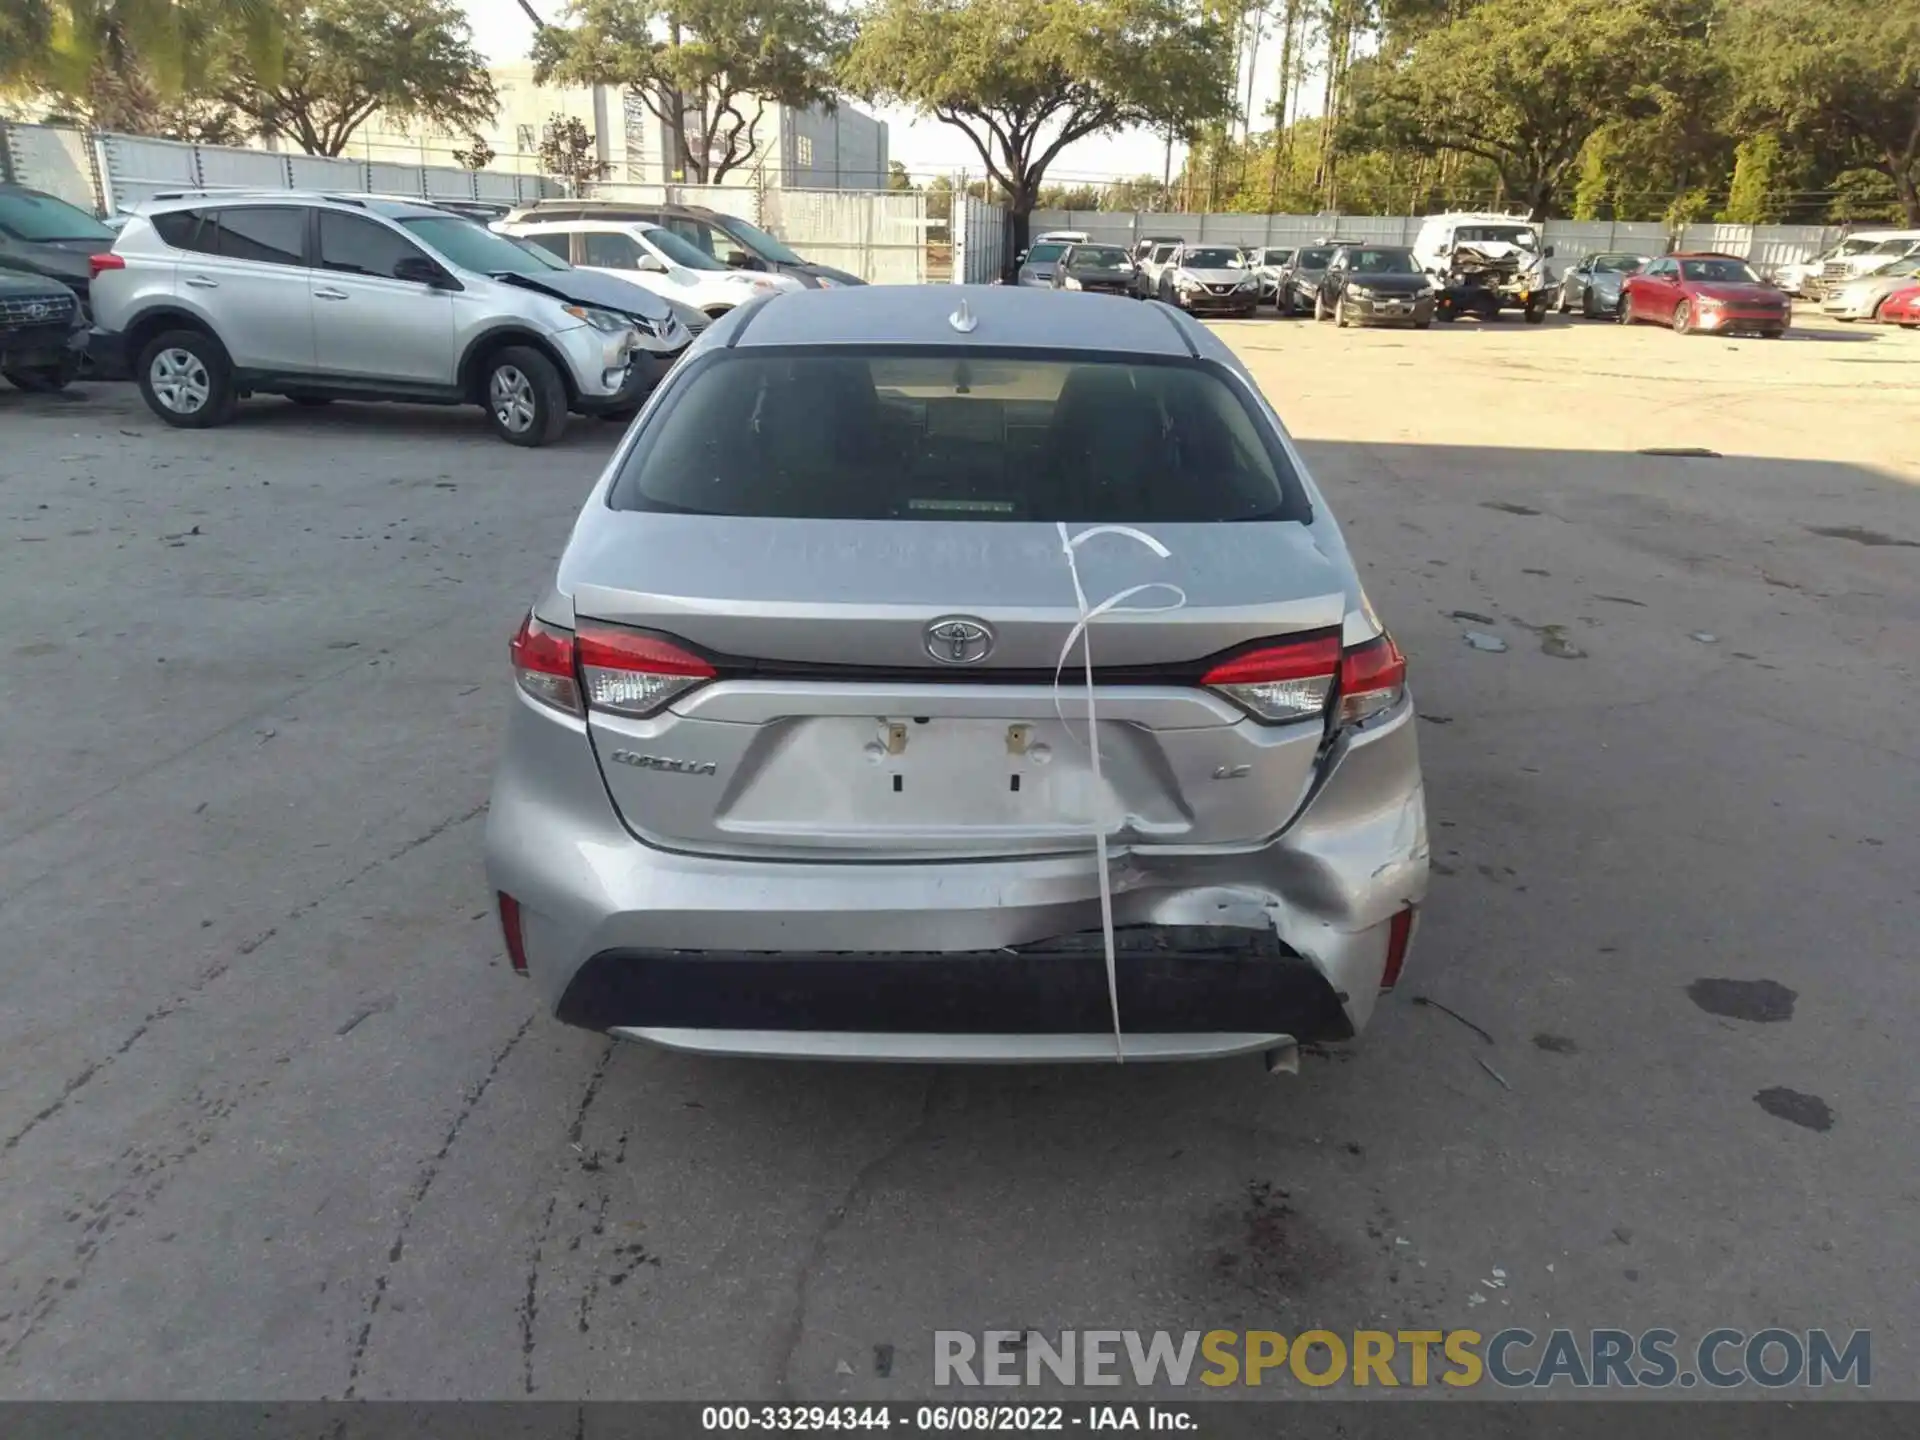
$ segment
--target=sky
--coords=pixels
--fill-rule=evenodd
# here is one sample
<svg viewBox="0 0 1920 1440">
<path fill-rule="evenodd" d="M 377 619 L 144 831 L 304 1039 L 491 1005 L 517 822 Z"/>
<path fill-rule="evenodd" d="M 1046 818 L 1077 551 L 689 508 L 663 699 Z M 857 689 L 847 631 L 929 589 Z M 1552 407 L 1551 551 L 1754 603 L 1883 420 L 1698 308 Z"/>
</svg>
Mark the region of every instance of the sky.
<svg viewBox="0 0 1920 1440">
<path fill-rule="evenodd" d="M 964 169 L 974 177 L 985 173 L 981 158 L 969 139 L 954 127 L 893 107 L 878 107 L 877 113 L 889 126 L 890 158 L 904 164 L 918 181 Z M 1166 157 L 1164 139 L 1148 132 L 1136 131 L 1090 138 L 1069 145 L 1048 169 L 1047 183 L 1063 184 L 1161 174 Z M 464 0 L 477 47 L 495 64 L 525 60 L 531 46 L 534 27 L 515 0 Z M 531 0 L 536 11 L 560 19 L 564 0 Z M 1255 94 L 1256 111 L 1271 103 L 1273 87 L 1270 73 Z M 1278 59 L 1270 44 L 1264 46 L 1259 57 L 1261 70 L 1270 72 Z M 1179 169 L 1181 152 L 1176 146 L 1173 168 Z"/>
</svg>

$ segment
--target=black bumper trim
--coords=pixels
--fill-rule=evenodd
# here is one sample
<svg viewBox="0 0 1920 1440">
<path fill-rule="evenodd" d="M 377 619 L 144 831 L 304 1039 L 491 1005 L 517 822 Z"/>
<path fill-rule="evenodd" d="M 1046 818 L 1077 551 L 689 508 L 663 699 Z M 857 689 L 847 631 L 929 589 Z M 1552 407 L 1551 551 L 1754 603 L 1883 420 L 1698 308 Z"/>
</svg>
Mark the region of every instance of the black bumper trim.
<svg viewBox="0 0 1920 1440">
<path fill-rule="evenodd" d="M 948 1034 L 1103 1034 L 1111 1028 L 1101 935 L 1095 930 L 1022 947 L 978 952 L 768 953 L 620 949 L 597 953 L 577 972 L 555 1010 L 561 1022 L 599 1031 L 628 1027 Z M 1342 1040 L 1354 1034 L 1338 998 L 1316 968 L 1265 932 L 1219 927 L 1125 927 L 1115 936 L 1121 1025 L 1137 1033 L 1281 1032 L 1302 1040 Z"/>
</svg>

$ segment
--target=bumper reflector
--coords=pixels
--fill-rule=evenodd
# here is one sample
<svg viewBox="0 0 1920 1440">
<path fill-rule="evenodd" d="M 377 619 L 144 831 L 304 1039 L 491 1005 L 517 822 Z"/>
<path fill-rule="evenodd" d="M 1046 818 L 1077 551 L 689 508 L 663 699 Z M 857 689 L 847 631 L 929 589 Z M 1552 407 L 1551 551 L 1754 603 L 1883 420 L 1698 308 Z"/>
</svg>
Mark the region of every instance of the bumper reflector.
<svg viewBox="0 0 1920 1440">
<path fill-rule="evenodd" d="M 1392 990 L 1400 978 L 1409 946 L 1416 908 L 1409 906 L 1397 913 L 1390 922 L 1388 951 L 1379 987 L 1383 992 Z"/>
</svg>

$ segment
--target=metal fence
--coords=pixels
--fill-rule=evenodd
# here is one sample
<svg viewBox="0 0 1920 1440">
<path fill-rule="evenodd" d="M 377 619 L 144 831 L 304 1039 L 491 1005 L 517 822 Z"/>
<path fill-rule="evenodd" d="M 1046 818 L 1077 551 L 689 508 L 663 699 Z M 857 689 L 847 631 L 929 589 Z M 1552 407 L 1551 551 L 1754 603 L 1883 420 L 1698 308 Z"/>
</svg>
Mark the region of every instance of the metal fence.
<svg viewBox="0 0 1920 1440">
<path fill-rule="evenodd" d="M 926 196 L 915 192 L 787 189 L 778 187 L 607 182 L 592 182 L 583 187 L 593 198 L 701 206 L 744 219 L 766 230 L 814 262 L 841 269 L 875 284 L 923 284 L 929 277 L 929 230 L 938 226 L 928 220 Z"/>
<path fill-rule="evenodd" d="M 1006 207 L 962 194 L 952 196 L 952 219 L 950 231 L 955 251 L 952 267 L 952 278 L 955 283 L 987 284 L 1000 277 L 1004 269 L 1006 237 Z"/>
<path fill-rule="evenodd" d="M 1129 245 L 1147 235 L 1177 235 L 1194 242 L 1204 241 L 1245 246 L 1299 246 L 1332 236 L 1383 244 L 1413 244 L 1424 216 L 1271 215 L 1230 213 L 1156 213 L 1035 211 L 1031 223 L 1034 235 L 1053 229 L 1084 231 L 1092 240 Z M 1661 255 L 1670 249 L 1709 250 L 1742 256 L 1766 274 L 1781 265 L 1806 259 L 1824 250 L 1844 233 L 1840 227 L 1695 224 L 1673 233 L 1661 222 L 1629 222 L 1548 220 L 1543 227 L 1543 244 L 1553 246 L 1558 267 L 1590 254 L 1613 249 Z"/>
<path fill-rule="evenodd" d="M 186 188 L 310 189 L 517 203 L 563 193 L 559 181 L 517 173 L 334 158 L 182 142 L 0 121 L 0 171 L 14 182 L 40 189 L 103 215 L 125 210 L 161 192 Z"/>
</svg>

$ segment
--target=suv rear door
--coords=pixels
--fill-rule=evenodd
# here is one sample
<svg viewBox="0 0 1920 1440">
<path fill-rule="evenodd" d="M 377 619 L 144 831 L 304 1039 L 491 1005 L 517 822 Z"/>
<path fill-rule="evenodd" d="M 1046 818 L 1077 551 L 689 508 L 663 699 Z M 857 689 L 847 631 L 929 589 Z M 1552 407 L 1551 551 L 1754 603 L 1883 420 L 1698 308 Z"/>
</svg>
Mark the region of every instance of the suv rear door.
<svg viewBox="0 0 1920 1440">
<path fill-rule="evenodd" d="M 455 384 L 457 364 L 453 331 L 453 295 L 447 290 L 395 274 L 404 260 L 439 265 L 397 230 L 370 217 L 326 208 L 316 209 L 316 253 L 319 264 L 312 274 L 312 308 L 318 369 L 330 379 L 342 384 L 358 380 L 440 387 Z"/>
<path fill-rule="evenodd" d="M 238 370 L 286 374 L 312 373 L 316 365 L 306 230 L 306 209 L 295 205 L 267 204 L 221 207 L 191 212 L 193 218 L 167 239 L 184 253 L 176 271 L 176 284 L 208 319 Z"/>
</svg>

